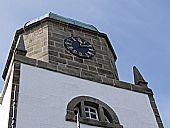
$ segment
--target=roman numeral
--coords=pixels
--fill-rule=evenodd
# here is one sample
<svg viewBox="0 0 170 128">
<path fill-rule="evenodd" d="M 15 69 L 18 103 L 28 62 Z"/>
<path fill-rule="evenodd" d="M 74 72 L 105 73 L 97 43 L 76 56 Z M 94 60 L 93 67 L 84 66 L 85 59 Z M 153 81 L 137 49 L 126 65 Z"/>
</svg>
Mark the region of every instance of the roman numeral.
<svg viewBox="0 0 170 128">
<path fill-rule="evenodd" d="M 65 44 L 70 45 L 71 45 L 73 44 L 69 42 L 65 42 Z"/>
<path fill-rule="evenodd" d="M 86 57 L 88 57 L 89 59 L 90 55 L 86 53 L 85 53 Z"/>
<path fill-rule="evenodd" d="M 74 48 L 71 46 L 66 47 L 71 50 Z"/>
<path fill-rule="evenodd" d="M 73 37 L 70 38 L 74 41 L 78 41 Z"/>
<path fill-rule="evenodd" d="M 71 51 L 74 53 L 77 53 L 77 51 L 75 50 Z"/>
<path fill-rule="evenodd" d="M 83 56 L 83 55 L 80 51 L 79 54 L 78 52 L 79 56 Z"/>
<path fill-rule="evenodd" d="M 94 55 L 92 52 L 88 51 L 87 53 L 90 55 Z"/>
<path fill-rule="evenodd" d="M 89 48 L 89 51 L 94 52 L 94 49 Z"/>
</svg>

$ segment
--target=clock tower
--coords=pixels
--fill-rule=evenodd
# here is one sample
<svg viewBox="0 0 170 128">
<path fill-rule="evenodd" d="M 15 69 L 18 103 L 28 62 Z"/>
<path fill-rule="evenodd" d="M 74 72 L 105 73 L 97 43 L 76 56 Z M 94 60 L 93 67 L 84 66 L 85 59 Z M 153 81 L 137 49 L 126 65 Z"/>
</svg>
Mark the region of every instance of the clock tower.
<svg viewBox="0 0 170 128">
<path fill-rule="evenodd" d="M 50 12 L 42 17 L 26 23 L 23 28 L 16 31 L 15 35 L 2 76 L 5 82 L 5 84 L 0 97 L 0 128 L 74 128 L 78 127 L 85 128 L 100 128 L 104 127 L 109 128 L 164 128 L 154 99 L 152 90 L 148 87 L 148 83 L 144 79 L 139 70 L 135 67 L 133 68 L 134 74 L 134 83 L 129 83 L 119 80 L 116 64 L 117 57 L 109 39 L 105 33 L 100 32 L 92 25 L 83 23 L 72 19 L 66 18 Z"/>
</svg>

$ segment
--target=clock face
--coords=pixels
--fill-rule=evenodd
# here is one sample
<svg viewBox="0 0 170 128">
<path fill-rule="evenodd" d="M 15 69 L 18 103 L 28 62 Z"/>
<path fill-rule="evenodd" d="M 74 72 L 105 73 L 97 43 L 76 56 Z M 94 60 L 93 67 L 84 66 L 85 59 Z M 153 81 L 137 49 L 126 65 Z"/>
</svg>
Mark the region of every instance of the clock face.
<svg viewBox="0 0 170 128">
<path fill-rule="evenodd" d="M 95 54 L 95 50 L 91 44 L 87 41 L 79 37 L 76 37 L 73 36 L 69 37 L 64 40 L 64 45 L 67 50 L 68 50 L 73 54 L 79 57 L 87 59 L 93 57 Z"/>
</svg>

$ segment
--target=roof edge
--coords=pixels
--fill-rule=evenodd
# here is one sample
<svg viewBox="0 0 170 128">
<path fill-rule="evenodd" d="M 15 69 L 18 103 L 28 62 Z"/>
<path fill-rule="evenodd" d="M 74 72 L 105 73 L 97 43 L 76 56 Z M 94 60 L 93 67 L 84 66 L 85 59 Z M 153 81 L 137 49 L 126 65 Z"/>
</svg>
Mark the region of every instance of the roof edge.
<svg viewBox="0 0 170 128">
<path fill-rule="evenodd" d="M 60 15 L 50 12 L 40 17 L 26 23 L 26 26 L 28 26 L 34 23 L 44 19 L 47 18 L 49 18 L 63 22 L 67 22 L 66 23 L 75 25 L 88 29 L 98 32 L 97 28 L 90 24 L 87 24 L 73 19 L 64 17 Z"/>
<path fill-rule="evenodd" d="M 84 79 L 86 78 L 76 76 L 72 74 L 72 75 L 68 73 L 64 72 L 60 70 L 57 69 L 58 65 L 47 62 L 46 62 L 39 60 L 27 57 L 28 56 L 18 55 L 20 54 L 15 54 L 14 61 L 15 61 L 25 64 L 36 67 L 46 69 L 51 71 L 58 72 L 64 74 L 69 75 L 83 79 Z M 121 81 L 120 80 L 112 79 L 113 80 L 113 84 L 109 83 L 111 84 L 104 84 L 107 85 L 114 87 L 121 88 L 127 90 L 136 92 L 144 94 L 153 94 L 152 89 L 151 89 L 147 87 L 141 87 L 140 85 L 136 85 L 134 84 Z M 92 80 L 89 81 L 98 82 Z M 103 84 L 105 83 L 97 82 L 99 83 Z M 85 79 L 88 80 L 90 79 Z"/>
</svg>

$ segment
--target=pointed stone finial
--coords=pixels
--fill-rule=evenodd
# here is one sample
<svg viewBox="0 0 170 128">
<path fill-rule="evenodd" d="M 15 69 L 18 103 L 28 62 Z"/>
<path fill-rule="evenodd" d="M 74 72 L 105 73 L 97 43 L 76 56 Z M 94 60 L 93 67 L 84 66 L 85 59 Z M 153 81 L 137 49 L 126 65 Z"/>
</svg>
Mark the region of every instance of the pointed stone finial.
<svg viewBox="0 0 170 128">
<path fill-rule="evenodd" d="M 142 87 L 147 87 L 148 82 L 145 81 L 143 77 L 139 71 L 136 67 L 135 65 L 133 68 L 134 79 L 134 83 L 137 85 L 144 86 Z"/>
<path fill-rule="evenodd" d="M 23 35 L 20 35 L 18 41 L 16 51 L 17 54 L 26 55 L 27 51 L 26 52 L 25 47 Z"/>
</svg>

